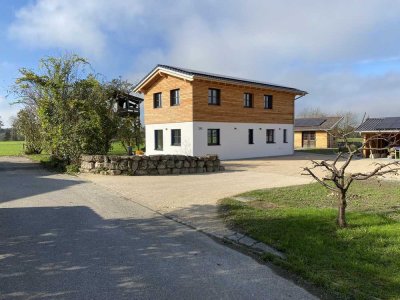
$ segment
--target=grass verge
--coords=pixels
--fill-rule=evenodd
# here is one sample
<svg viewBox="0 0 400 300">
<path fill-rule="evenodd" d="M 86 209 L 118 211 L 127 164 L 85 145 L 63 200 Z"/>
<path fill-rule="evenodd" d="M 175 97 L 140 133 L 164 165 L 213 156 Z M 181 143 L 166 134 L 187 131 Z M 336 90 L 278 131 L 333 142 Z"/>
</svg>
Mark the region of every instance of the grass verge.
<svg viewBox="0 0 400 300">
<path fill-rule="evenodd" d="M 356 182 L 351 190 L 348 214 L 349 228 L 339 229 L 335 224 L 336 212 L 335 199 L 317 184 L 253 191 L 239 196 L 250 200 L 244 203 L 231 198 L 222 200 L 221 205 L 225 220 L 232 226 L 258 240 L 271 245 L 284 252 L 288 256 L 286 260 L 268 256 L 263 257 L 297 274 L 305 279 L 323 288 L 339 298 L 350 299 L 370 299 L 374 297 L 382 299 L 400 299 L 400 184 L 393 182 Z"/>
<path fill-rule="evenodd" d="M 23 154 L 23 141 L 0 141 L 0 156 L 18 156 Z"/>
</svg>

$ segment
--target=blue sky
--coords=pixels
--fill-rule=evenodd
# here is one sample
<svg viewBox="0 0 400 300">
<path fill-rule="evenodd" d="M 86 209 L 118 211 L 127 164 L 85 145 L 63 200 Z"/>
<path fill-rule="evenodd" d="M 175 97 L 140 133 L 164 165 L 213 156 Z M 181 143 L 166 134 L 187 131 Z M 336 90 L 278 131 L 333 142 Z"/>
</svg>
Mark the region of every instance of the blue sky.
<svg viewBox="0 0 400 300">
<path fill-rule="evenodd" d="M 134 83 L 158 63 L 168 64 L 287 85 L 306 90 L 311 93 L 296 103 L 296 110 L 300 111 L 307 107 L 317 107 L 327 112 L 352 111 L 360 115 L 379 116 L 400 116 L 400 2 L 381 0 L 296 1 L 230 0 L 225 1 L 211 0 L 194 1 L 186 0 L 143 1 L 129 0 L 15 0 L 2 2 L 0 13 L 0 115 L 6 124 L 19 108 L 8 104 L 15 100 L 10 96 L 6 97 L 8 88 L 18 75 L 18 69 L 22 67 L 36 68 L 41 57 L 73 52 L 85 57 L 90 61 L 94 69 L 109 79 L 120 76 Z"/>
</svg>

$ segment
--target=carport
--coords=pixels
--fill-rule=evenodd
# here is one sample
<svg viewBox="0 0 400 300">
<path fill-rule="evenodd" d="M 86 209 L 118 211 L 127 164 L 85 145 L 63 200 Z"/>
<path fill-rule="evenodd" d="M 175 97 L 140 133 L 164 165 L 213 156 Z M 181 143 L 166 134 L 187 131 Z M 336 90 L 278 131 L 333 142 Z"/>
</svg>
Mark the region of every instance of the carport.
<svg viewBox="0 0 400 300">
<path fill-rule="evenodd" d="M 396 148 L 400 146 L 400 117 L 388 117 L 384 118 L 369 118 L 364 121 L 355 131 L 361 133 L 363 140 L 363 156 L 366 158 L 395 158 L 395 154 Z"/>
</svg>

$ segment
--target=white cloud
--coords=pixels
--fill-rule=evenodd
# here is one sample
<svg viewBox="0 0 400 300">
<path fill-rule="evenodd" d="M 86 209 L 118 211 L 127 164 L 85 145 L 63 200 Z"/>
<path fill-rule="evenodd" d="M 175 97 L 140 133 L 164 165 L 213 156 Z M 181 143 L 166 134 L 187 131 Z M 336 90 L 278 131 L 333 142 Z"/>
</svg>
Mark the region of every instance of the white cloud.
<svg viewBox="0 0 400 300">
<path fill-rule="evenodd" d="M 20 108 L 18 105 L 11 105 L 7 100 L 5 97 L 0 95 L 0 117 L 4 124 L 4 127 L 9 127 L 11 126 L 10 119 L 12 117 L 16 116 L 16 115 Z"/>
<path fill-rule="evenodd" d="M 102 59 L 104 64 L 112 64 L 119 59 L 132 68 L 124 73 L 135 81 L 158 63 L 166 63 L 219 73 L 252 78 L 294 86 L 309 91 L 310 95 L 299 101 L 299 108 L 306 105 L 317 106 L 331 110 L 351 109 L 359 112 L 366 111 L 372 114 L 388 115 L 400 110 L 399 70 L 389 65 L 398 59 L 400 43 L 400 3 L 388 0 L 347 0 L 329 1 L 309 0 L 299 1 L 283 0 L 279 1 L 241 0 L 220 1 L 208 0 L 198 1 L 174 0 L 157 1 L 117 0 L 112 1 L 102 0 L 37 0 L 34 4 L 21 8 L 9 31 L 11 37 L 35 47 L 56 47 L 79 51 Z M 389 70 L 373 75 L 374 64 L 383 64 Z M 113 54 L 118 46 L 126 50 L 121 59 Z M 356 70 L 353 65 L 365 65 L 363 73 Z"/>
<path fill-rule="evenodd" d="M 87 1 L 73 0 L 69 1 L 57 0 L 40 0 L 33 3 L 22 8 L 17 12 L 15 22 L 9 27 L 9 36 L 33 47 L 46 48 L 51 47 L 82 51 L 86 55 L 90 54 L 100 56 L 102 55 L 107 46 L 107 31 L 118 31 L 118 26 L 128 18 L 133 18 L 140 10 L 139 2 L 135 3 L 119 0 L 109 1 L 105 0 Z"/>
</svg>

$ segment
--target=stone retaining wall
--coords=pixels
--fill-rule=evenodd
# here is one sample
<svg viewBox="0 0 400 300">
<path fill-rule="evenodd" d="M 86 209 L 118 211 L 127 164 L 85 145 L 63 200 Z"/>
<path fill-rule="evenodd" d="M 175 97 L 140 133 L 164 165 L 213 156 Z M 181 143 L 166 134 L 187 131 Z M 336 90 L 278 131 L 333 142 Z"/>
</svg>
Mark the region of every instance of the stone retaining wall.
<svg viewBox="0 0 400 300">
<path fill-rule="evenodd" d="M 178 155 L 161 155 L 139 156 L 120 156 L 98 155 L 82 155 L 81 158 L 80 172 L 85 173 L 94 173 L 106 175 L 157 175 L 180 174 L 188 174 L 224 171 L 224 167 L 221 164 L 218 156 L 212 155 L 201 157 Z"/>
</svg>

